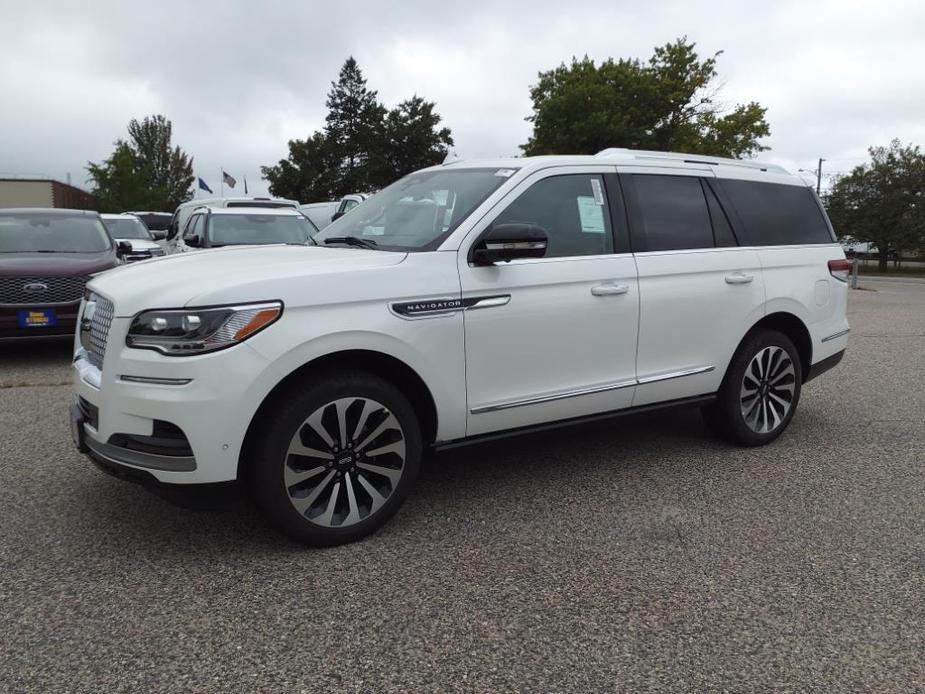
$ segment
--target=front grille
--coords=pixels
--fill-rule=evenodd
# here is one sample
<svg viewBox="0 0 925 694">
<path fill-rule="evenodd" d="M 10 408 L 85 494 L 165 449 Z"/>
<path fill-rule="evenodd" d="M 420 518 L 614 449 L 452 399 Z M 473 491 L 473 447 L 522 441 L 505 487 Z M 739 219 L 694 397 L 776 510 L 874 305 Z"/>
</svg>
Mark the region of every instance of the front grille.
<svg viewBox="0 0 925 694">
<path fill-rule="evenodd" d="M 11 305 L 27 305 L 73 303 L 81 299 L 88 276 L 30 277 L 13 277 L 0 277 L 0 304 Z"/>
<path fill-rule="evenodd" d="M 90 321 L 90 332 L 87 346 L 88 360 L 99 369 L 102 369 L 108 336 L 114 313 L 114 308 L 112 302 L 95 294 L 91 299 L 96 302 L 95 310 Z"/>
</svg>

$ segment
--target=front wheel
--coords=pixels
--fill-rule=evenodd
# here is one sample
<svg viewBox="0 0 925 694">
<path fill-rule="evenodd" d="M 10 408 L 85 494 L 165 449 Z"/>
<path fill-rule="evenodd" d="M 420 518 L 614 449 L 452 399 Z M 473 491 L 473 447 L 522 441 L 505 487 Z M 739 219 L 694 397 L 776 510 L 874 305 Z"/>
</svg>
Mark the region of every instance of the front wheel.
<svg viewBox="0 0 925 694">
<path fill-rule="evenodd" d="M 761 330 L 749 336 L 735 354 L 719 391 L 716 403 L 703 410 L 704 419 L 712 431 L 741 445 L 757 446 L 769 443 L 778 437 L 790 423 L 798 404 L 801 391 L 802 369 L 799 354 L 791 340 L 781 333 L 773 330 Z"/>
<path fill-rule="evenodd" d="M 249 469 L 254 497 L 259 507 L 280 530 L 300 542 L 320 547 L 355 541 L 377 530 L 396 512 L 418 477 L 422 447 L 420 429 L 414 410 L 402 393 L 389 382 L 364 372 L 347 372 L 327 378 L 300 391 L 291 391 L 283 403 L 263 420 L 266 426 Z"/>
</svg>

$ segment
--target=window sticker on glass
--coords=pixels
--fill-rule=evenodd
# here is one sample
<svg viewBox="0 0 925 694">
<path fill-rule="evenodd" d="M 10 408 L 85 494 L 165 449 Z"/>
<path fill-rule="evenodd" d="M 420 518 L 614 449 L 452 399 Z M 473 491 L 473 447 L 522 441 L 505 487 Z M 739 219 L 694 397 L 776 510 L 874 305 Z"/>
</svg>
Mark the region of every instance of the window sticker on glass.
<svg viewBox="0 0 925 694">
<path fill-rule="evenodd" d="M 603 205 L 604 203 L 603 193 L 600 181 L 596 178 L 591 178 L 590 181 L 594 198 L 594 202 L 598 205 Z"/>
<path fill-rule="evenodd" d="M 605 233 L 605 228 L 603 210 L 602 204 L 596 202 L 594 198 L 589 196 L 580 196 L 576 198 L 582 232 L 601 234 Z"/>
<path fill-rule="evenodd" d="M 508 178 L 516 172 L 516 169 L 500 169 L 495 172 L 495 176 L 503 177 Z"/>
</svg>

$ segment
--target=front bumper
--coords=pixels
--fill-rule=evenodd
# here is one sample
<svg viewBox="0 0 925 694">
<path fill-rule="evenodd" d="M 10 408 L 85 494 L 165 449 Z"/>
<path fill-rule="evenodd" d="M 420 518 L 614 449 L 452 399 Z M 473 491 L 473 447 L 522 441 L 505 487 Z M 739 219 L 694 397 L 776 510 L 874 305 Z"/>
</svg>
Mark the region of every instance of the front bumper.
<svg viewBox="0 0 925 694">
<path fill-rule="evenodd" d="M 180 358 L 165 357 L 149 350 L 129 349 L 123 345 L 129 318 L 116 318 L 112 324 L 101 371 L 90 363 L 82 349 L 77 346 L 73 366 L 75 394 L 79 404 L 80 420 L 78 424 L 83 451 L 110 472 L 118 468 L 132 475 L 141 471 L 158 483 L 188 485 L 234 481 L 237 477 L 239 457 L 247 427 L 259 401 L 249 391 L 257 377 L 267 366 L 266 360 L 246 344 L 209 354 Z M 184 439 L 179 449 L 164 452 L 158 428 L 177 431 Z M 150 379 L 141 383 L 123 378 Z"/>
</svg>

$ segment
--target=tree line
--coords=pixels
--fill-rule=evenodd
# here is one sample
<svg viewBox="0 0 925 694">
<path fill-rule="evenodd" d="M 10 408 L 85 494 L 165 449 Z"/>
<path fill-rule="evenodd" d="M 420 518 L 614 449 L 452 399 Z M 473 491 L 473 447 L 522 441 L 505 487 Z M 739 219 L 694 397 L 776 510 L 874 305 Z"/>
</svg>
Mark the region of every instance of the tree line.
<svg viewBox="0 0 925 694">
<path fill-rule="evenodd" d="M 764 106 L 754 100 L 728 109 L 721 107 L 718 64 L 722 51 L 702 58 L 693 42 L 683 37 L 655 49 L 647 61 L 634 58 L 610 59 L 597 63 L 586 56 L 538 74 L 538 81 L 530 87 L 532 135 L 520 147 L 524 155 L 557 154 L 592 154 L 609 147 L 671 151 L 726 157 L 750 157 L 768 148 L 761 141 L 771 133 Z M 325 126 L 304 139 L 289 140 L 287 158 L 260 168 L 272 195 L 310 202 L 338 199 L 348 193 L 372 192 L 413 171 L 442 162 L 453 145 L 452 131 L 443 125 L 435 103 L 415 94 L 389 110 L 379 100 L 377 91 L 370 89 L 355 58 L 347 58 L 327 95 Z M 876 244 L 883 269 L 890 254 L 925 251 L 925 213 L 921 204 L 925 183 L 925 159 L 918 148 L 895 141 L 887 147 L 871 147 L 870 162 L 837 179 L 823 200 L 842 239 Z M 193 159 L 171 141 L 173 124 L 161 114 L 128 124 L 128 139 L 118 139 L 111 157 L 98 164 L 88 163 L 88 172 L 102 212 L 147 209 L 170 211 L 192 197 Z"/>
</svg>

